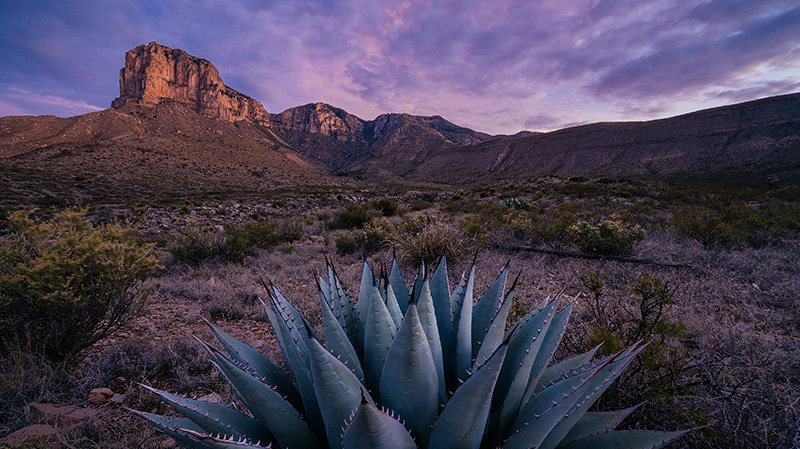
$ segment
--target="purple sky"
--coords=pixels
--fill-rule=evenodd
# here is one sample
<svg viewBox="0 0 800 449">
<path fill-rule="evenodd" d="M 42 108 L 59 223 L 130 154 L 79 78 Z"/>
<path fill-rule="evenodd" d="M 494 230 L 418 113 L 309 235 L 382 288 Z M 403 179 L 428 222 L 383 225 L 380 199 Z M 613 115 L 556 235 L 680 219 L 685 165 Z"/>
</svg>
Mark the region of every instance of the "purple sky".
<svg viewBox="0 0 800 449">
<path fill-rule="evenodd" d="M 163 0 L 3 0 L 0 4 L 0 115 L 45 114 L 68 116 L 106 108 L 118 93 L 118 73 L 127 50 L 153 40 L 214 62 L 227 85 L 262 102 L 270 113 L 321 100 L 368 120 L 385 111 L 442 116 L 455 123 L 488 133 L 513 133 L 520 130 L 549 130 L 589 122 L 651 119 L 800 90 L 800 0 L 533 0 L 469 1 L 305 0 Z"/>
</svg>

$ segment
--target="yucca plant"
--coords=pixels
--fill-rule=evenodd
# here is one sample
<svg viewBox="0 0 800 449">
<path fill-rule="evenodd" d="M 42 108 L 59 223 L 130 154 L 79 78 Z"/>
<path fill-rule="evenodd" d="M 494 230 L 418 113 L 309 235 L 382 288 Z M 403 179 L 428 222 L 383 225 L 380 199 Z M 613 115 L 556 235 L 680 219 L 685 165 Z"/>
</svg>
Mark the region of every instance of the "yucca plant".
<svg viewBox="0 0 800 449">
<path fill-rule="evenodd" d="M 318 279 L 325 345 L 302 315 L 273 285 L 266 285 L 268 296 L 265 308 L 291 376 L 255 350 L 208 323 L 224 350 L 218 350 L 200 342 L 251 412 L 250 416 L 217 404 L 180 397 L 147 387 L 183 416 L 173 418 L 136 411 L 163 432 L 190 448 L 252 448 L 276 446 L 282 448 L 543 448 L 655 448 L 672 441 L 687 432 L 612 431 L 635 407 L 618 411 L 587 411 L 645 346 L 637 344 L 611 356 L 595 359 L 593 350 L 550 366 L 574 303 L 559 308 L 561 296 L 549 299 L 507 330 L 506 322 L 517 281 L 506 291 L 508 264 L 481 297 L 474 301 L 475 264 L 451 294 L 444 256 L 429 280 L 423 265 L 409 290 L 394 260 L 389 275 L 382 274 L 377 281 L 365 260 L 356 302 L 346 292 L 329 262 L 326 275 Z"/>
</svg>

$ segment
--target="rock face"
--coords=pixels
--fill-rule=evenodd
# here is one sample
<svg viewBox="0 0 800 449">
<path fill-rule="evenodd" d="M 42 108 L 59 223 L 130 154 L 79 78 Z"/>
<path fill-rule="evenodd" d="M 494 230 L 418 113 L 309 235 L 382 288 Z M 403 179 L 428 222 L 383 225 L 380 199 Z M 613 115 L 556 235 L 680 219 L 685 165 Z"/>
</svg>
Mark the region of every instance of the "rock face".
<svg viewBox="0 0 800 449">
<path fill-rule="evenodd" d="M 118 108 L 132 102 L 145 106 L 155 106 L 165 100 L 172 100 L 188 106 L 206 116 L 232 122 L 246 120 L 262 125 L 269 125 L 270 116 L 259 102 L 226 86 L 221 79 L 217 70 L 209 61 L 191 56 L 182 50 L 166 47 L 153 42 L 147 45 L 141 45 L 127 52 L 124 67 L 119 72 L 120 96 L 112 102 L 112 108 Z"/>
<path fill-rule="evenodd" d="M 324 103 L 315 103 L 289 109 L 279 114 L 273 114 L 271 118 L 273 129 L 286 139 L 295 150 L 321 162 L 327 167 L 339 170 L 355 163 L 386 154 L 394 154 L 392 164 L 401 164 L 394 167 L 399 173 L 418 156 L 420 151 L 434 151 L 443 146 L 475 144 L 489 140 L 491 136 L 458 126 L 438 116 L 428 117 L 394 113 L 381 115 L 370 121 L 366 121 L 343 110 Z"/>
</svg>

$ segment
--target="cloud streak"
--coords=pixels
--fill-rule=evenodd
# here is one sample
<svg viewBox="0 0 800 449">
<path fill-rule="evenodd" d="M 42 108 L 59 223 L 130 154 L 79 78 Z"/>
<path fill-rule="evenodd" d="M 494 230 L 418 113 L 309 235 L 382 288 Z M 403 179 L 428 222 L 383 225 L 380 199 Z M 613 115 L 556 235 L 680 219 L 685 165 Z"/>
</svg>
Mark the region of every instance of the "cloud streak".
<svg viewBox="0 0 800 449">
<path fill-rule="evenodd" d="M 261 101 L 271 113 L 317 100 L 327 102 L 369 120 L 383 111 L 441 115 L 459 124 L 492 133 L 513 133 L 522 129 L 548 130 L 574 123 L 655 118 L 723 104 L 797 91 L 800 69 L 800 5 L 778 0 L 567 0 L 505 0 L 496 2 L 443 0 L 349 0 L 345 1 L 303 0 L 289 2 L 245 0 L 103 1 L 42 1 L 31 7 L 29 1 L 9 0 L 0 4 L 0 102 L 5 110 L 69 115 L 109 103 L 117 94 L 117 75 L 126 50 L 154 40 L 212 61 L 228 85 Z M 26 99 L 13 91 L 37 92 Z M 63 103 L 45 100 L 50 97 L 64 99 Z"/>
</svg>

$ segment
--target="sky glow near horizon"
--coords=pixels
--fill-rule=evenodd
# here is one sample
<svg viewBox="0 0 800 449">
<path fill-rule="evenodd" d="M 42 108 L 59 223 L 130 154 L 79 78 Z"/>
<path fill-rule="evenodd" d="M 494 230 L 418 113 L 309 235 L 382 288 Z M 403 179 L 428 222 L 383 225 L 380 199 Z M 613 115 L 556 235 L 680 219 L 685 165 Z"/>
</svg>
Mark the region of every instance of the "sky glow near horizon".
<svg viewBox="0 0 800 449">
<path fill-rule="evenodd" d="M 272 113 L 312 102 L 325 102 L 368 120 L 388 111 L 420 115 L 440 115 L 457 124 L 483 132 L 511 134 L 521 130 L 546 131 L 584 123 L 661 118 L 707 108 L 800 91 L 800 0 L 595 0 L 449 1 L 327 0 L 269 1 L 247 0 L 127 0 L 41 1 L 5 0 L 0 3 L 0 116 L 26 114 L 68 116 L 105 109 L 118 94 L 118 76 L 126 51 L 152 40 L 213 62 L 226 85 L 258 100 Z"/>
</svg>

